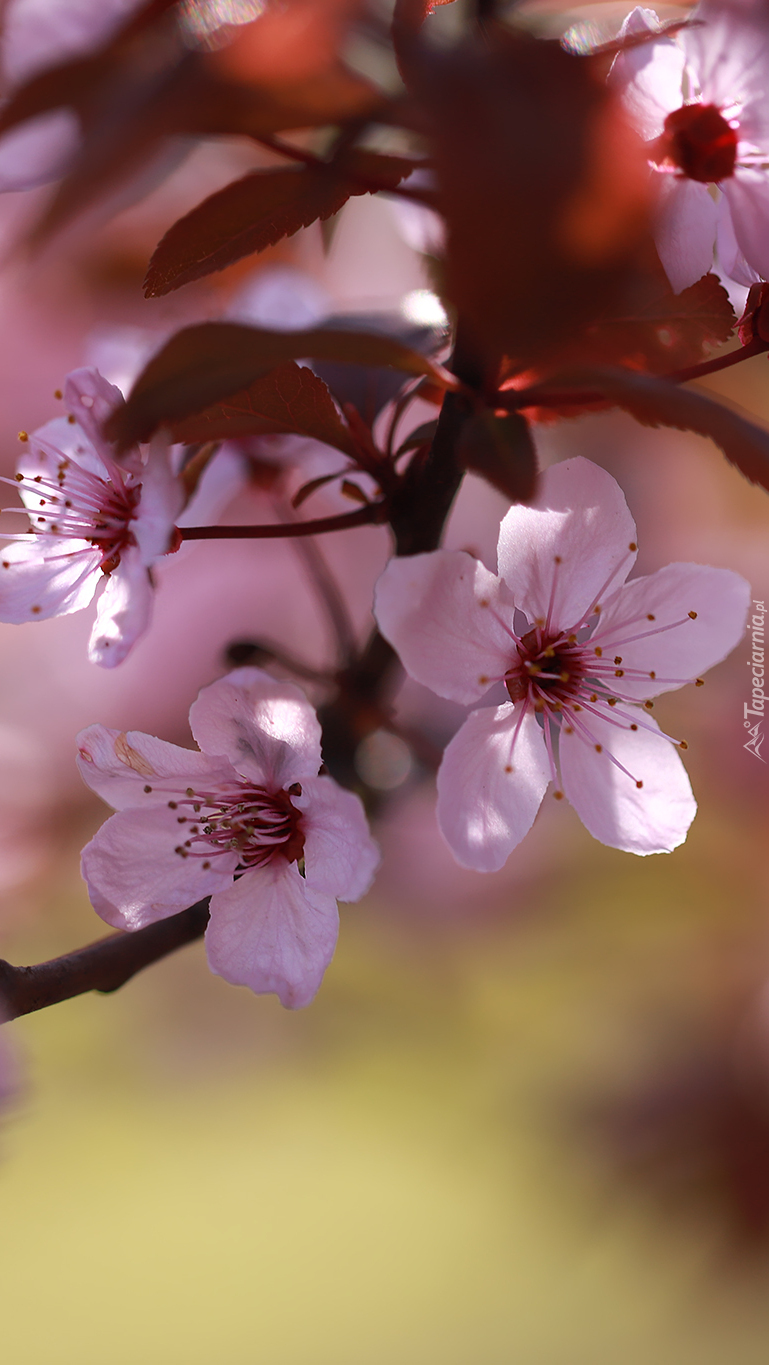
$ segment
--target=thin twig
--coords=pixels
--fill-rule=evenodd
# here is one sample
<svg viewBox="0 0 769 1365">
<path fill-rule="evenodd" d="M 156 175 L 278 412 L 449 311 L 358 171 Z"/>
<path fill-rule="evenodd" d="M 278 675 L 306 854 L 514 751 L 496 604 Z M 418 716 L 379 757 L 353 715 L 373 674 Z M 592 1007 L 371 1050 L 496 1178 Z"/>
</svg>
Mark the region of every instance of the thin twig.
<svg viewBox="0 0 769 1365">
<path fill-rule="evenodd" d="M 368 524 L 381 524 L 387 520 L 387 504 L 383 501 L 367 504 L 356 511 L 318 519 L 291 523 L 275 523 L 251 525 L 226 525 L 179 528 L 182 540 L 238 539 L 262 539 L 309 536 L 348 529 Z"/>
<path fill-rule="evenodd" d="M 500 407 L 515 411 L 531 407 L 541 407 L 554 408 L 579 404 L 609 402 L 600 390 L 549 390 L 545 383 L 521 390 L 506 389 L 499 392 L 493 400 Z M 731 367 L 743 361 L 765 353 L 769 350 L 769 344 L 760 339 L 755 339 L 746 345 L 717 358 L 683 369 L 665 374 L 648 374 L 650 378 L 660 379 L 673 384 L 687 383 Z"/>
</svg>

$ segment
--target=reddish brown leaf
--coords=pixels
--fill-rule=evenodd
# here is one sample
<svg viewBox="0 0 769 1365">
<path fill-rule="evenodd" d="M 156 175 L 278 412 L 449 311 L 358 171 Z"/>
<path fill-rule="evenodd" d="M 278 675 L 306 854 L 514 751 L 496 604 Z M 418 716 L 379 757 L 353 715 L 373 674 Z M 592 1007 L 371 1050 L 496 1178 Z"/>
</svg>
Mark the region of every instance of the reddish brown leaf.
<svg viewBox="0 0 769 1365">
<path fill-rule="evenodd" d="M 571 389 L 601 394 L 611 403 L 623 408 L 644 424 L 690 430 L 709 438 L 722 449 L 727 458 L 751 481 L 769 490 L 769 433 L 732 408 L 710 398 L 695 389 L 679 386 L 659 378 L 626 370 L 597 367 L 554 378 L 552 384 L 561 394 Z"/>
<path fill-rule="evenodd" d="M 621 312 L 601 319 L 588 329 L 575 351 L 583 364 L 588 356 L 590 362 L 620 364 L 657 373 L 682 369 L 703 359 L 709 349 L 728 340 L 736 323 L 736 317 L 726 291 L 714 274 L 707 274 L 680 294 L 674 295 L 662 278 L 637 291 L 636 302 Z"/>
<path fill-rule="evenodd" d="M 277 366 L 245 389 L 191 417 L 172 426 L 173 440 L 190 444 L 272 433 L 294 433 L 315 439 L 340 450 L 354 459 L 358 448 L 338 412 L 327 387 L 312 371 L 293 362 L 287 362 Z"/>
<path fill-rule="evenodd" d="M 246 389 L 285 361 L 310 357 L 366 365 L 389 365 L 408 374 L 428 375 L 448 389 L 457 386 L 454 377 L 433 362 L 390 337 L 370 333 L 316 329 L 297 331 L 274 331 L 231 323 L 209 322 L 186 328 L 172 337 L 140 374 L 124 407 L 110 418 L 106 430 L 122 447 L 148 439 L 161 424 L 178 429 L 181 422 Z"/>
<path fill-rule="evenodd" d="M 144 285 L 146 297 L 158 296 L 227 266 L 245 256 L 259 252 L 315 221 L 328 219 L 340 209 L 351 195 L 364 194 L 380 186 L 394 186 L 412 171 L 414 163 L 405 159 L 361 152 L 345 158 L 345 171 L 362 176 L 363 184 L 339 174 L 331 167 L 284 167 L 273 170 L 253 172 L 206 199 L 169 229 L 152 255 Z"/>
<path fill-rule="evenodd" d="M 537 473 L 536 453 L 527 422 L 518 414 L 497 415 L 489 409 L 472 415 L 463 426 L 459 438 L 457 454 L 462 467 L 477 473 L 512 502 L 528 502 L 534 495 Z"/>
<path fill-rule="evenodd" d="M 703 361 L 711 348 L 729 340 L 737 320 L 727 294 L 715 275 L 708 274 L 678 295 L 672 294 L 659 264 L 655 269 L 636 275 L 632 300 L 622 310 L 607 314 L 584 329 L 555 344 L 546 366 L 532 367 L 514 376 L 511 386 L 517 389 L 539 385 L 557 370 L 590 364 L 607 365 L 660 374 L 673 373 Z M 596 409 L 598 405 L 594 403 L 531 410 L 529 415 L 539 421 L 551 421 Z"/>
<path fill-rule="evenodd" d="M 745 347 L 756 341 L 769 342 L 769 286 L 764 282 L 753 284 L 750 288 L 743 313 L 738 322 L 738 333 L 742 343 Z"/>
</svg>

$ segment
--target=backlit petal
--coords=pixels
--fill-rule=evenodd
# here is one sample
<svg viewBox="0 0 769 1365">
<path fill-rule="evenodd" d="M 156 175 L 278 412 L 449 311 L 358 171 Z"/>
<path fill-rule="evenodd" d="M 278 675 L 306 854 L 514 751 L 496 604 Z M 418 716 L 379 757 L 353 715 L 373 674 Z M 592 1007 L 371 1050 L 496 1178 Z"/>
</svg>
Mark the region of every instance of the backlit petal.
<svg viewBox="0 0 769 1365">
<path fill-rule="evenodd" d="M 125 659 L 133 645 L 148 628 L 152 612 L 153 590 L 146 567 L 137 548 L 130 547 L 121 554 L 120 564 L 107 580 L 106 585 L 99 600 L 96 619 L 89 644 L 88 656 L 91 662 L 113 668 Z"/>
<path fill-rule="evenodd" d="M 212 897 L 211 920 L 205 937 L 210 969 L 233 984 L 247 986 L 256 993 L 275 993 L 288 1009 L 307 1006 L 315 996 L 334 951 L 338 934 L 338 913 L 335 899 L 311 888 L 293 864 L 277 860 L 242 875 L 231 888 Z"/>
<path fill-rule="evenodd" d="M 101 553 L 86 542 L 46 536 L 30 536 L 29 541 L 17 541 L 4 547 L 0 553 L 0 621 L 16 624 L 72 613 L 88 605 L 92 599 L 101 578 L 100 567 Z"/>
<path fill-rule="evenodd" d="M 136 731 L 124 732 L 96 724 L 85 729 L 77 737 L 79 770 L 87 785 L 116 809 L 166 803 L 176 795 L 182 795 L 190 786 L 197 792 L 210 791 L 219 783 L 229 784 L 238 780 L 229 762 L 213 761 L 208 756 Z"/>
<path fill-rule="evenodd" d="M 607 845 L 640 855 L 672 851 L 683 842 L 696 812 L 696 806 L 686 771 L 674 745 L 657 733 L 642 729 L 632 732 L 593 715 L 583 717 L 591 737 L 590 742 L 575 729 L 571 735 L 562 729 L 560 739 L 560 765 L 564 792 L 592 836 Z M 629 771 L 630 777 L 612 762 L 610 753 Z"/>
<path fill-rule="evenodd" d="M 345 901 L 356 901 L 367 891 L 380 860 L 379 848 L 370 836 L 362 803 L 356 795 L 341 788 L 327 776 L 305 779 L 302 784 L 302 795 L 293 798 L 294 805 L 304 812 L 303 823 L 305 834 L 305 869 L 307 886 Z"/>
<path fill-rule="evenodd" d="M 459 864 L 483 872 L 497 871 L 530 829 L 551 778 L 543 734 L 531 711 L 520 720 L 521 705 L 505 704 L 497 708 L 483 708 L 473 712 L 446 749 L 438 776 L 438 821 L 442 833 Z"/>
<path fill-rule="evenodd" d="M 661 173 L 656 176 L 658 199 L 655 214 L 655 238 L 660 258 L 674 292 L 678 293 L 693 284 L 712 269 L 717 226 L 718 209 L 705 184 L 678 175 Z"/>
<path fill-rule="evenodd" d="M 375 615 L 382 633 L 396 648 L 409 675 L 444 698 L 466 704 L 479 700 L 489 688 L 490 680 L 504 676 L 515 656 L 515 642 L 498 618 L 512 627 L 513 607 L 501 581 L 480 562 L 464 552 L 439 550 L 432 553 L 391 559 L 376 587 Z"/>
<path fill-rule="evenodd" d="M 209 859 L 193 855 L 183 856 L 173 850 L 183 846 L 183 837 L 174 812 L 155 806 L 148 809 L 126 809 L 108 819 L 82 852 L 82 874 L 89 887 L 95 889 L 94 909 L 106 916 L 109 906 L 114 907 L 115 917 L 109 920 L 115 927 L 132 930 L 179 912 L 230 882 L 238 860 L 236 852 L 217 853 Z"/>
<path fill-rule="evenodd" d="M 769 176 L 766 171 L 738 166 L 734 175 L 722 183 L 721 187 L 728 200 L 736 240 L 748 264 L 764 278 L 769 277 Z"/>
<path fill-rule="evenodd" d="M 169 456 L 169 445 L 167 436 L 162 432 L 154 437 L 150 445 L 148 459 L 141 476 L 141 494 L 136 517 L 131 528 L 138 544 L 144 563 L 148 565 L 168 550 L 176 521 L 184 503 L 185 495 L 181 480 L 172 472 Z"/>
<path fill-rule="evenodd" d="M 648 576 L 627 582 L 607 609 L 590 641 L 603 649 L 604 658 L 621 657 L 624 676 L 615 680 L 618 693 L 642 699 L 668 691 L 694 679 L 727 656 L 743 635 L 751 590 L 746 580 L 731 570 L 693 564 L 670 564 Z M 639 679 L 631 676 L 636 668 L 645 675 Z"/>
<path fill-rule="evenodd" d="M 307 777 L 316 776 L 321 763 L 319 723 L 314 710 L 301 690 L 292 684 L 278 681 L 256 667 L 236 670 L 201 691 L 190 712 L 190 723 L 195 740 L 207 754 L 226 756 L 239 773 L 274 791 Z"/>
<path fill-rule="evenodd" d="M 575 627 L 600 597 L 604 601 L 625 579 L 635 560 L 635 525 L 619 485 L 604 469 L 579 456 L 545 470 L 536 499 L 530 506 L 513 505 L 501 524 L 498 550 L 499 570 L 514 596 L 516 605 L 533 621 L 549 619 L 555 628 L 568 630 Z"/>
<path fill-rule="evenodd" d="M 666 116 L 683 103 L 682 86 L 685 62 L 685 56 L 679 44 L 673 38 L 662 38 L 627 49 L 616 57 L 608 81 L 621 93 L 631 119 L 644 138 L 649 140 L 660 136 Z M 624 21 L 619 34 L 620 38 L 659 30 L 659 20 L 653 10 L 636 8 Z"/>
</svg>

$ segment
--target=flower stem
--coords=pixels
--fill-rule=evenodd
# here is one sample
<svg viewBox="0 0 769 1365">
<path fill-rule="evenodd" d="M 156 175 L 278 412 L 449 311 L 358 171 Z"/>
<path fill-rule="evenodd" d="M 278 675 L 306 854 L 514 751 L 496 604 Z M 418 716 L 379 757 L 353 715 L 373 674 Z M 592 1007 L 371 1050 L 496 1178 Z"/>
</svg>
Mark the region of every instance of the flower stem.
<svg viewBox="0 0 769 1365">
<path fill-rule="evenodd" d="M 381 501 L 366 505 L 353 512 L 312 520 L 287 523 L 276 523 L 249 525 L 228 525 L 179 528 L 182 540 L 236 539 L 262 539 L 307 536 L 343 530 L 367 524 L 378 524 L 387 520 L 387 504 Z"/>
<path fill-rule="evenodd" d="M 546 384 L 539 384 L 523 390 L 506 389 L 497 394 L 494 401 L 501 407 L 514 411 L 531 407 L 553 408 L 589 403 L 604 403 L 609 401 L 602 392 L 576 389 L 560 391 L 547 389 Z M 675 384 L 685 383 L 731 367 L 743 361 L 767 352 L 769 348 L 769 343 L 757 338 L 746 345 L 717 358 L 683 369 L 665 374 L 651 376 Z"/>
</svg>

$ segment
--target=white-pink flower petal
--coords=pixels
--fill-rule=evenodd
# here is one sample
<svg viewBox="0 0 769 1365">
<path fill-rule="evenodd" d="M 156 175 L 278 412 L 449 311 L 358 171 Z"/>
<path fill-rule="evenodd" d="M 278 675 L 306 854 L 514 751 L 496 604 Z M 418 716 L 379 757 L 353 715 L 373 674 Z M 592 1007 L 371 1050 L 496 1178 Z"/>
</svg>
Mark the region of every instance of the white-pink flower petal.
<svg viewBox="0 0 769 1365">
<path fill-rule="evenodd" d="M 72 415 L 103 462 L 110 476 L 114 474 L 116 465 L 114 447 L 103 436 L 102 427 L 107 418 L 119 407 L 125 404 L 120 390 L 110 383 L 94 367 L 84 367 L 70 373 L 66 378 L 63 391 L 66 410 Z"/>
<path fill-rule="evenodd" d="M 107 820 L 83 851 L 81 864 L 84 880 L 98 893 L 100 915 L 107 904 L 114 907 L 115 917 L 108 922 L 119 928 L 134 930 L 179 912 L 230 883 L 238 861 L 237 852 L 226 852 L 210 859 L 194 855 L 184 856 L 174 851 L 184 842 L 176 813 L 167 807 L 126 808 Z"/>
<path fill-rule="evenodd" d="M 431 553 L 391 559 L 377 585 L 375 599 L 375 615 L 381 631 L 398 652 L 409 674 L 439 695 L 467 705 L 480 699 L 488 689 L 491 681 L 505 675 L 515 646 L 506 623 L 512 625 L 513 604 L 502 582 L 479 561 L 464 552 L 439 550 Z"/>
<path fill-rule="evenodd" d="M 122 553 L 119 565 L 108 578 L 98 601 L 97 614 L 89 642 L 88 655 L 90 661 L 105 667 L 114 667 L 124 661 L 134 644 L 146 631 L 150 623 L 153 601 L 153 590 L 148 570 L 137 547 L 130 547 Z"/>
<path fill-rule="evenodd" d="M 699 85 L 699 96 L 703 102 L 726 108 L 736 105 L 740 112 L 740 123 L 744 126 L 747 109 L 766 100 L 766 78 L 769 67 L 769 30 L 764 0 L 702 0 L 690 17 L 696 21 L 681 31 L 680 43 Z"/>
<path fill-rule="evenodd" d="M 597 602 L 613 593 L 629 572 L 636 558 L 635 525 L 620 487 L 606 471 L 580 456 L 548 468 L 542 476 L 538 493 L 532 505 L 513 505 L 501 523 L 498 550 L 499 570 L 514 597 L 516 606 L 525 612 L 531 622 L 546 622 L 562 629 L 574 629 Z"/>
<path fill-rule="evenodd" d="M 277 859 L 266 866 L 245 872 L 230 888 L 212 897 L 210 924 L 205 937 L 210 969 L 233 984 L 246 986 L 256 993 L 275 993 L 286 1008 L 301 1008 L 312 1002 L 335 950 L 339 921 L 335 898 L 310 887 L 294 865 Z"/>
<path fill-rule="evenodd" d="M 769 278 L 769 178 L 764 170 L 738 166 L 733 177 L 722 182 L 721 187 L 728 201 L 736 241 L 749 264 L 765 278 Z"/>
<path fill-rule="evenodd" d="M 356 901 L 368 890 L 380 860 L 379 849 L 370 835 L 362 803 L 354 793 L 344 790 L 327 776 L 302 779 L 302 794 L 294 797 L 294 805 L 303 812 L 305 874 L 308 887 L 343 901 Z"/>
<path fill-rule="evenodd" d="M 681 104 L 681 92 L 685 63 L 685 56 L 679 44 L 669 36 L 657 39 L 620 52 L 612 65 L 609 82 L 622 95 L 630 116 L 644 138 L 650 140 L 661 134 L 666 116 Z M 625 20 L 618 35 L 620 39 L 642 33 L 659 32 L 660 26 L 656 13 L 649 9 L 635 8 Z"/>
<path fill-rule="evenodd" d="M 659 174 L 657 178 L 658 199 L 655 208 L 655 237 L 660 258 L 674 292 L 679 293 L 696 282 L 712 268 L 719 209 L 710 194 L 707 185 L 691 179 L 673 174 Z"/>
<path fill-rule="evenodd" d="M 442 834 L 460 865 L 482 872 L 498 871 L 531 827 L 551 778 L 550 769 L 542 731 L 531 711 L 521 718 L 522 704 L 507 703 L 496 708 L 482 708 L 473 712 L 445 750 L 437 781 L 438 793 L 437 817 Z"/>
<path fill-rule="evenodd" d="M 727 277 L 746 288 L 760 281 L 760 276 L 747 261 L 737 241 L 728 197 L 722 193 L 717 206 L 718 211 L 717 234 L 717 250 L 720 269 Z"/>
<path fill-rule="evenodd" d="M 265 783 L 275 788 L 286 788 L 292 783 L 317 774 L 321 761 L 320 745 L 321 731 L 315 712 L 302 691 L 292 684 L 278 681 L 257 668 L 243 668 L 234 671 L 201 691 L 190 712 L 192 734 L 205 753 L 227 757 L 238 772 L 258 783 Z"/>
<path fill-rule="evenodd" d="M 97 724 L 82 731 L 77 738 L 79 772 L 88 786 L 117 810 L 133 806 L 164 804 L 189 787 L 200 791 L 237 778 L 234 770 L 227 761 L 216 762 L 198 750 L 190 750 L 137 731 L 124 732 Z"/>
<path fill-rule="evenodd" d="M 5 546 L 0 552 L 0 620 L 13 624 L 20 624 L 75 612 L 87 606 L 93 598 L 100 580 L 100 552 L 84 541 L 30 536 L 28 540 L 20 540 Z"/>
<path fill-rule="evenodd" d="M 149 565 L 169 550 L 177 519 L 185 503 L 185 490 L 180 478 L 173 471 L 171 465 L 169 443 L 165 433 L 161 432 L 151 442 L 147 463 L 141 474 L 141 495 L 132 529 L 144 563 Z"/>
<path fill-rule="evenodd" d="M 615 682 L 619 693 L 642 700 L 673 689 L 693 680 L 729 654 L 743 635 L 750 598 L 750 585 L 739 575 L 727 569 L 691 564 L 669 564 L 652 574 L 626 583 L 607 608 L 589 643 L 602 648 L 605 657 L 620 656 L 624 675 Z"/>
<path fill-rule="evenodd" d="M 80 138 L 80 127 L 77 119 L 71 110 L 58 109 L 52 113 L 46 112 L 10 130 L 0 137 L 0 192 L 21 191 L 36 188 L 63 174 L 70 159 L 77 149 Z"/>
<path fill-rule="evenodd" d="M 582 731 L 561 729 L 559 759 L 564 792 L 592 836 L 606 845 L 639 855 L 670 852 L 684 841 L 697 809 L 685 768 L 674 745 L 657 732 L 654 720 L 647 719 L 652 729 L 624 730 L 604 718 L 589 714 L 582 718 L 591 738 L 587 739 Z M 626 770 L 619 768 L 610 755 Z"/>
</svg>

